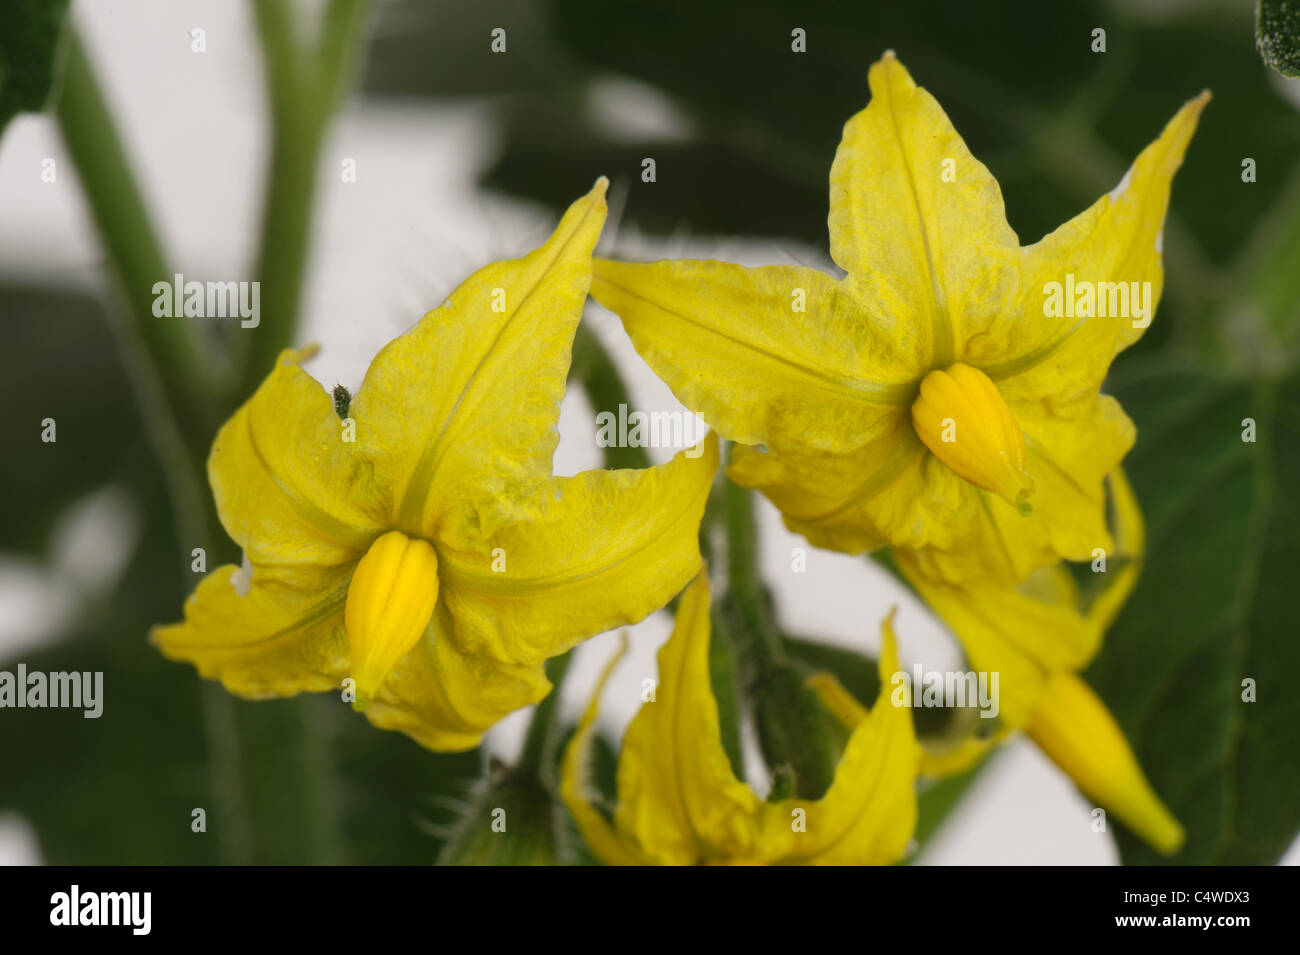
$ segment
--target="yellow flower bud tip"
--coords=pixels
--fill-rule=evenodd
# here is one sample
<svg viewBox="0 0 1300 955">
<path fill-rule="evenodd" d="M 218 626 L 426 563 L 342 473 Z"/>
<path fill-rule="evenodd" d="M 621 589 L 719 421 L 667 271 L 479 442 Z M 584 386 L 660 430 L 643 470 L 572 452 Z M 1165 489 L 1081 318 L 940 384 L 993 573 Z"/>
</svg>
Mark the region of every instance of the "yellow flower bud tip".
<svg viewBox="0 0 1300 955">
<path fill-rule="evenodd" d="M 345 624 L 351 652 L 351 673 L 356 685 L 356 709 L 363 709 L 390 669 L 415 646 L 425 632 L 435 607 L 439 588 L 436 551 L 427 541 L 410 538 L 397 531 L 391 531 L 376 539 L 354 570 L 345 605 Z"/>
<path fill-rule="evenodd" d="M 1039 748 L 1073 779 L 1080 790 L 1121 821 L 1157 851 L 1166 856 L 1175 854 L 1185 842 L 1185 830 L 1152 789 L 1121 729 L 1105 705 L 1081 678 L 1063 671 L 1052 676 L 1026 730 Z"/>
<path fill-rule="evenodd" d="M 931 452 L 952 471 L 967 482 L 996 494 L 1024 514 L 1030 513 L 1029 497 L 1033 494 L 1033 482 L 1025 468 L 1026 454 L 1023 434 L 996 386 L 984 373 L 959 362 L 944 370 L 932 370 L 921 382 L 919 396 L 912 406 L 912 419 L 917 435 Z"/>
</svg>

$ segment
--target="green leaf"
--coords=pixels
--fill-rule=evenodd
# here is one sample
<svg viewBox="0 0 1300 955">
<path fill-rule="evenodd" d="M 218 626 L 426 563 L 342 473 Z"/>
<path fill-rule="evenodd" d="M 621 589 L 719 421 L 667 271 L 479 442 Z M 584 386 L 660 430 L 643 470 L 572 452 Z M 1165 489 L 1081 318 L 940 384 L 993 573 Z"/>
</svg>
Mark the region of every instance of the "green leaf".
<svg viewBox="0 0 1300 955">
<path fill-rule="evenodd" d="M 1300 8 L 1292 2 L 1288 8 L 1288 0 L 1259 0 L 1256 13 L 1256 38 L 1258 47 L 1265 63 L 1280 74 L 1289 77 L 1300 77 Z"/>
<path fill-rule="evenodd" d="M 1300 256 L 1300 174 L 1292 174 L 1289 186 L 1273 204 L 1269 213 L 1259 219 L 1249 242 L 1242 247 L 1229 282 L 1225 283 L 1216 321 L 1205 323 L 1200 336 L 1207 342 L 1201 350 L 1226 369 L 1274 376 L 1296 365 L 1300 357 L 1300 271 L 1294 267 Z"/>
<path fill-rule="evenodd" d="M 58 46 L 68 6 L 67 0 L 7 0 L 4 11 L 0 16 L 0 135 L 16 113 L 41 110 L 49 97 L 55 80 Z"/>
<path fill-rule="evenodd" d="M 1115 713 L 1155 788 L 1188 831 L 1187 846 L 1171 861 L 1181 864 L 1271 864 L 1278 860 L 1300 828 L 1300 699 L 1292 685 L 1300 666 L 1300 641 L 1296 640 L 1295 587 L 1300 538 L 1300 375 L 1248 382 L 1213 378 L 1177 368 L 1148 366 L 1142 375 L 1121 382 L 1114 392 L 1138 425 L 1138 443 L 1125 465 L 1147 516 L 1148 550 L 1143 577 L 1086 677 Z M 1124 861 L 1141 865 L 1166 861 L 1124 832 L 1118 840 Z M 1243 682 L 1254 681 L 1256 702 L 1243 702 Z M 1243 441 L 1249 418 L 1255 425 L 1255 441 Z"/>
</svg>

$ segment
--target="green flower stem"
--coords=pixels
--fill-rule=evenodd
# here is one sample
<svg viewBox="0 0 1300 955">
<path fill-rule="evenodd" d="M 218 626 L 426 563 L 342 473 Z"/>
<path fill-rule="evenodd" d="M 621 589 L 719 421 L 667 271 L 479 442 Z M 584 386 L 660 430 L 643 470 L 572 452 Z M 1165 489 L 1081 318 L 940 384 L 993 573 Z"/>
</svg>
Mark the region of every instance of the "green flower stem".
<svg viewBox="0 0 1300 955">
<path fill-rule="evenodd" d="M 287 0 L 253 0 L 256 20 L 265 58 L 272 123 L 272 157 L 258 260 L 262 310 L 260 324 L 248 340 L 236 401 L 255 390 L 281 349 L 291 344 L 297 323 L 321 143 L 361 47 L 369 6 L 368 0 L 331 0 L 324 13 L 316 48 L 304 48 L 295 37 L 300 27 Z M 337 788 L 318 729 L 325 721 L 311 718 L 316 699 L 298 698 L 290 700 L 252 703 L 235 702 L 235 732 L 239 753 L 239 802 L 248 815 L 253 862 L 327 864 L 339 861 L 337 822 Z"/>
<path fill-rule="evenodd" d="M 736 620 L 733 629 L 744 644 L 739 648 L 743 656 L 756 659 L 768 666 L 785 662 L 785 652 L 771 613 L 770 596 L 759 578 L 756 563 L 757 539 L 754 520 L 752 491 L 725 480 L 722 493 L 723 521 L 727 539 L 726 552 L 728 588 L 725 600 Z"/>
<path fill-rule="evenodd" d="M 830 723 L 814 693 L 805 686 L 808 669 L 789 655 L 774 617 L 770 592 L 761 582 L 756 565 L 757 541 L 753 509 L 753 492 L 727 481 L 722 492 L 727 543 L 728 589 L 721 602 L 719 617 L 725 636 L 731 640 L 738 667 L 743 695 L 754 718 L 760 749 L 776 783 L 775 795 L 789 792 L 808 798 L 821 798 L 832 783 L 839 750 Z"/>
<path fill-rule="evenodd" d="M 290 699 L 263 701 L 232 700 L 237 735 L 240 801 L 251 823 L 252 864 L 334 864 L 341 861 L 338 837 L 338 790 L 322 734 L 327 721 L 318 708 L 341 704 L 335 699 L 301 696 Z"/>
<path fill-rule="evenodd" d="M 191 547 L 203 544 L 214 561 L 226 546 L 204 483 L 204 458 L 222 406 L 212 399 L 213 381 L 199 360 L 189 326 L 177 319 L 157 318 L 152 313 L 152 285 L 172 275 L 97 79 L 76 30 L 67 28 L 64 74 L 55 117 L 78 173 L 94 221 L 126 301 L 127 324 L 117 327 L 123 356 L 159 467 L 165 476 L 177 534 L 177 551 L 187 561 Z M 236 782 L 243 778 L 232 721 L 234 703 L 219 690 L 203 688 L 203 708 L 218 815 L 224 821 L 218 831 L 222 859 L 229 862 L 249 862 L 251 821 Z"/>
<path fill-rule="evenodd" d="M 331 0 L 324 13 L 317 42 L 308 46 L 299 40 L 289 0 L 253 0 L 254 11 L 265 62 L 272 121 L 272 151 L 258 257 L 258 279 L 261 283 L 261 321 L 251 335 L 245 330 L 246 349 L 240 395 L 251 393 L 269 371 L 278 352 L 291 344 L 298 319 L 319 168 L 319 155 L 326 131 L 361 52 L 370 0 Z"/>
<path fill-rule="evenodd" d="M 309 223 L 317 153 L 353 55 L 357 51 L 368 4 L 362 0 L 333 0 L 325 12 L 318 52 L 310 62 L 291 51 L 293 28 L 286 3 L 271 0 L 257 3 L 273 86 L 274 152 L 260 275 L 268 278 L 263 334 L 253 337 L 242 390 L 227 389 L 208 369 L 185 322 L 152 316 L 153 284 L 172 275 L 108 109 L 78 35 L 69 30 L 64 81 L 55 116 L 79 173 L 90 209 L 127 301 L 131 320 L 125 360 L 138 389 L 162 469 L 168 475 L 183 553 L 200 541 L 214 558 L 228 549 L 204 495 L 204 459 L 219 420 L 261 379 L 274 354 L 292 338 Z M 243 862 L 331 862 L 337 858 L 331 781 L 310 716 L 310 699 L 251 704 L 223 697 L 204 706 L 214 775 L 220 783 L 224 859 Z M 258 354 L 269 356 L 258 366 Z"/>
<path fill-rule="evenodd" d="M 552 685 L 552 690 L 535 708 L 525 740 L 520 760 L 514 770 L 516 774 L 525 773 L 542 781 L 548 790 L 553 789 L 555 753 L 559 740 L 558 713 L 560 697 L 564 681 L 571 664 L 573 653 L 569 651 L 546 662 L 546 674 Z"/>
<path fill-rule="evenodd" d="M 188 441 L 190 455 L 201 460 L 221 409 L 213 408 L 210 400 L 212 379 L 200 357 L 189 326 L 181 319 L 155 317 L 152 313 L 154 283 L 171 280 L 173 271 L 168 265 L 108 107 L 76 30 L 67 28 L 64 76 L 54 116 L 76 168 L 94 221 L 126 301 L 131 321 L 130 335 L 147 357 L 147 367 L 132 367 L 133 372 L 150 373 L 156 378 Z M 193 446 L 201 437 L 202 448 Z"/>
</svg>

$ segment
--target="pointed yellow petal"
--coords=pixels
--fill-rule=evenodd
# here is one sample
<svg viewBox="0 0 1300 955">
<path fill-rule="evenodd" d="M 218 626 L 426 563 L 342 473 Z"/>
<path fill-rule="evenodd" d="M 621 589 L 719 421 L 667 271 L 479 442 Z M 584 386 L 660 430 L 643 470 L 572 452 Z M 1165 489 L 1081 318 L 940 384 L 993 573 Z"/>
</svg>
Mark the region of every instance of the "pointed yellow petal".
<svg viewBox="0 0 1300 955">
<path fill-rule="evenodd" d="M 964 736 L 955 740 L 918 740 L 922 751 L 918 769 L 919 775 L 935 778 L 944 778 L 960 774 L 972 768 L 1009 735 L 1010 730 L 1005 729 L 987 737 Z M 871 711 L 861 705 L 831 673 L 816 673 L 806 683 L 818 696 L 819 700 L 845 729 L 852 731 L 869 718 Z"/>
<path fill-rule="evenodd" d="M 764 805 L 762 856 L 784 864 L 870 865 L 891 864 L 903 856 L 915 828 L 917 813 L 915 785 L 921 755 L 908 706 L 894 707 L 891 697 L 891 681 L 899 666 L 891 615 L 882 625 L 883 640 L 879 669 L 882 690 L 869 714 L 853 731 L 827 794 L 819 801 L 811 802 L 794 798 Z M 793 812 L 806 808 L 806 832 L 792 831 Z"/>
<path fill-rule="evenodd" d="M 686 407 L 699 413 L 721 436 L 740 443 L 847 451 L 864 445 L 905 414 L 915 388 L 910 383 L 920 372 L 920 363 L 895 349 L 890 329 L 896 320 L 882 308 L 870 310 L 843 293 L 840 285 L 824 274 L 805 268 L 780 266 L 754 269 L 713 261 L 684 261 L 635 264 L 596 259 L 592 297 L 619 315 L 639 353 Z"/>
<path fill-rule="evenodd" d="M 558 437 L 555 427 L 570 360 L 571 345 L 590 283 L 590 254 L 605 218 L 605 179 L 600 180 L 590 194 L 572 205 L 547 243 L 522 259 L 495 263 L 475 273 L 410 331 L 388 344 L 374 360 L 351 406 L 357 425 L 357 443 L 373 460 L 391 462 L 394 489 L 383 498 L 389 510 L 388 525 L 415 536 L 430 538 L 440 510 L 467 496 L 489 502 L 507 481 L 547 476 Z"/>
<path fill-rule="evenodd" d="M 249 573 L 227 564 L 206 576 L 186 602 L 182 623 L 154 627 L 149 639 L 169 659 L 193 663 L 202 677 L 219 679 L 231 693 L 250 698 L 288 696 L 303 691 L 340 690 L 349 668 L 343 617 L 350 570 L 308 567 L 254 569 L 251 582 L 240 580 Z"/>
<path fill-rule="evenodd" d="M 1005 729 L 987 737 L 964 736 L 955 740 L 919 740 L 922 752 L 919 767 L 919 775 L 942 778 L 960 774 L 973 767 L 1008 736 L 1009 730 Z M 816 673 L 808 679 L 807 684 L 817 695 L 820 701 L 845 729 L 852 731 L 869 718 L 870 713 L 831 673 Z"/>
<path fill-rule="evenodd" d="M 1015 277 L 1012 268 L 1019 241 L 1007 223 L 1000 189 L 986 167 L 974 158 L 934 97 L 918 86 L 890 50 L 868 72 L 872 101 L 846 123 L 831 171 L 829 226 L 832 258 L 844 269 L 861 299 L 883 303 L 922 346 L 928 368 L 952 365 L 965 338 L 955 323 L 995 315 L 1000 304 L 993 292 Z"/>
<path fill-rule="evenodd" d="M 911 555 L 898 554 L 899 567 L 920 596 L 956 635 L 976 671 L 999 674 L 999 716 L 1004 724 L 1018 728 L 1028 723 L 1050 677 L 1058 671 L 1081 669 L 1100 646 L 1101 632 L 1082 615 L 1074 602 L 1065 596 L 1073 592 L 1056 584 L 1055 578 L 1069 573 L 1062 566 L 1041 570 L 1020 588 L 991 585 L 958 586 L 936 580 L 920 571 Z"/>
<path fill-rule="evenodd" d="M 962 774 L 972 769 L 994 749 L 1006 740 L 1012 732 L 1009 728 L 1005 728 L 987 737 L 965 736 L 954 742 L 922 740 L 923 753 L 919 768 L 919 775 L 932 779 L 943 779 Z"/>
<path fill-rule="evenodd" d="M 1053 405 L 1076 395 L 1096 394 L 1115 355 L 1138 339 L 1151 321 L 1163 288 L 1162 237 L 1174 177 L 1210 95 L 1206 92 L 1184 104 L 1156 141 L 1144 149 L 1117 188 L 1035 245 L 1023 249 L 1019 292 L 1000 316 L 986 324 L 971 343 L 964 360 L 980 366 L 994 379 L 1012 405 L 1021 398 Z M 1066 314 L 1064 295 L 1069 275 L 1077 283 L 1094 283 L 1094 312 L 1098 314 L 1103 291 L 1108 317 Z M 1062 297 L 1060 315 L 1047 315 L 1049 283 L 1058 283 Z M 1102 288 L 1097 283 L 1121 283 Z"/>
<path fill-rule="evenodd" d="M 1136 499 L 1122 471 L 1116 470 L 1109 478 L 1116 548 L 1109 552 L 1105 582 L 1086 608 L 1080 605 L 1080 592 L 1067 567 L 1061 563 L 1033 572 L 1017 586 L 983 583 L 951 584 L 925 571 L 916 554 L 896 552 L 899 568 L 928 606 L 948 624 L 977 670 L 999 673 L 1002 724 L 1018 729 L 1030 721 L 1049 681 L 1060 671 L 1079 671 L 1094 657 L 1105 632 L 1132 589 L 1142 568 L 1143 520 Z"/>
<path fill-rule="evenodd" d="M 760 802 L 751 789 L 734 775 L 722 743 L 717 705 L 710 683 L 708 652 L 710 633 L 708 579 L 703 569 L 680 602 L 675 629 L 658 656 L 659 679 L 653 702 L 645 702 L 625 733 L 618 771 L 618 806 L 614 822 L 620 832 L 634 840 L 641 850 L 663 864 L 692 864 L 703 861 L 718 862 L 755 857 L 757 834 L 754 818 Z"/>
<path fill-rule="evenodd" d="M 1080 789 L 1162 854 L 1173 855 L 1184 842 L 1184 830 L 1151 788 L 1122 732 L 1107 708 L 1085 682 L 1072 674 L 1058 673 L 1053 677 L 1028 726 L 1028 734 L 1051 759 L 1076 782 Z"/>
<path fill-rule="evenodd" d="M 463 751 L 479 745 L 484 732 L 513 711 L 539 701 L 552 689 L 541 664 L 529 666 L 502 663 L 486 655 L 462 650 L 454 637 L 452 621 L 439 603 L 423 636 L 410 651 L 393 665 L 365 707 L 364 714 L 374 726 L 404 732 L 425 747 L 437 751 Z"/>
<path fill-rule="evenodd" d="M 1114 520 L 1115 556 L 1128 559 L 1122 566 L 1108 572 L 1113 575 L 1107 585 L 1094 599 L 1086 612 L 1090 623 L 1103 633 L 1109 628 L 1135 586 L 1142 570 L 1145 548 L 1145 524 L 1134 492 L 1123 470 L 1117 467 L 1109 476 L 1108 485 L 1110 489 Z"/>
<path fill-rule="evenodd" d="M 413 648 L 426 631 L 436 602 L 439 589 L 436 552 L 427 541 L 409 538 L 397 531 L 389 531 L 376 541 L 355 568 L 346 601 L 345 616 L 357 693 L 357 708 L 363 708 L 394 664 Z"/>
<path fill-rule="evenodd" d="M 315 349 L 282 352 L 268 378 L 219 431 L 208 462 L 209 475 L 221 523 L 255 566 L 274 564 L 338 565 L 357 560 L 383 528 L 382 498 L 385 473 L 357 452 L 355 444 L 344 440 L 343 424 L 335 413 L 330 395 L 299 364 L 314 354 Z"/>
<path fill-rule="evenodd" d="M 806 684 L 817 696 L 821 703 L 843 728 L 852 731 L 870 716 L 870 711 L 857 700 L 839 681 L 833 674 L 826 672 L 818 672 L 809 677 Z"/>
<path fill-rule="evenodd" d="M 717 466 L 717 438 L 710 433 L 697 449 L 679 453 L 669 464 L 642 470 L 598 470 L 540 482 L 514 500 L 509 522 L 482 539 L 470 513 L 464 525 L 446 527 L 441 550 L 444 583 L 443 598 L 455 622 L 459 645 L 513 663 L 538 663 L 593 635 L 637 621 L 666 604 L 699 570 L 698 527 Z"/>
<path fill-rule="evenodd" d="M 649 860 L 632 845 L 628 844 L 606 818 L 592 803 L 586 780 L 589 749 L 598 712 L 599 699 L 612 672 L 627 651 L 628 643 L 625 632 L 621 637 L 620 648 L 605 667 L 563 756 L 560 777 L 560 795 L 571 814 L 585 842 L 598 859 L 608 865 L 643 865 Z"/>
</svg>

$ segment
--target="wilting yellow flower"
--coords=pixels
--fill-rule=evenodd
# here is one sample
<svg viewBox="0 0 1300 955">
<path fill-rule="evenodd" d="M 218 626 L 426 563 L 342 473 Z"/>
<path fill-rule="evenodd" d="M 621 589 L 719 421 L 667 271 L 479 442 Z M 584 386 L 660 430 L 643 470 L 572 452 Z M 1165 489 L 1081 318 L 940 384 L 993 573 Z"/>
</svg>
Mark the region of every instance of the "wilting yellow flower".
<svg viewBox="0 0 1300 955">
<path fill-rule="evenodd" d="M 658 655 L 659 678 L 654 701 L 644 703 L 625 733 L 617 774 L 618 804 L 611 821 L 594 806 L 582 782 L 603 678 L 563 758 L 561 793 L 590 849 L 607 864 L 889 864 L 904 855 L 916 823 L 915 779 L 920 754 L 908 709 L 891 705 L 887 679 L 898 669 L 894 634 L 886 620 L 880 670 L 884 690 L 870 712 L 853 730 L 829 790 L 821 800 L 790 798 L 765 803 L 734 773 L 722 743 L 717 703 L 709 680 L 709 586 L 703 570 L 680 604 L 673 634 Z"/>
<path fill-rule="evenodd" d="M 912 551 L 928 573 L 951 580 L 986 578 L 1012 583 L 1061 558 L 1079 560 L 1110 544 L 1104 520 L 1102 481 L 1134 443 L 1134 428 L 1117 403 L 1098 391 L 1114 356 L 1139 338 L 1158 302 L 1162 285 L 1161 236 L 1172 182 L 1209 93 L 1188 102 L 1137 160 L 1114 191 L 1034 245 L 1023 247 L 1007 223 L 999 187 L 985 166 L 974 158 L 938 104 L 889 52 L 870 69 L 871 103 L 847 123 L 830 173 L 830 252 L 844 279 L 802 266 L 747 268 L 716 261 L 664 261 L 642 265 L 596 260 L 592 295 L 620 316 L 637 350 L 684 404 L 701 413 L 720 435 L 741 444 L 728 472 L 738 483 L 762 490 L 782 512 L 788 526 L 819 546 L 853 553 L 888 545 Z"/>
<path fill-rule="evenodd" d="M 402 730 L 432 749 L 468 749 L 503 715 L 543 697 L 550 688 L 542 663 L 596 633 L 640 619 L 672 598 L 699 569 L 698 526 L 717 463 L 716 439 L 710 435 L 701 454 L 643 470 L 590 471 L 562 479 L 551 475 L 557 420 L 575 333 L 590 282 L 590 254 L 605 217 L 605 180 L 572 205 L 547 243 L 522 259 L 492 264 L 473 275 L 411 330 L 388 344 L 373 361 L 343 421 L 327 392 L 298 364 L 315 350 L 282 353 L 267 381 L 218 433 L 209 461 L 209 474 L 222 523 L 244 552 L 245 569 L 225 565 L 204 579 L 186 605 L 184 623 L 155 628 L 151 638 L 167 657 L 187 661 L 240 696 L 259 698 L 338 689 L 350 676 L 367 718 L 380 727 Z"/>
<path fill-rule="evenodd" d="M 1121 469 L 1108 476 L 1115 548 L 1108 556 L 1103 585 L 1085 608 L 1076 581 L 1063 564 L 1037 570 L 1016 587 L 980 582 L 961 586 L 938 581 L 921 572 L 905 554 L 899 561 L 900 569 L 932 609 L 949 625 L 976 671 L 998 673 L 1000 720 L 1006 730 L 1022 729 L 1086 793 L 1159 851 L 1170 855 L 1182 845 L 1184 831 L 1153 791 L 1115 720 L 1098 697 L 1077 674 L 1092 660 L 1113 620 L 1137 581 L 1144 551 L 1144 526 L 1135 496 Z M 942 775 L 961 771 L 982 756 L 991 744 L 1005 738 L 1005 731 L 992 740 L 962 740 L 948 755 L 927 751 L 921 772 Z"/>
</svg>

